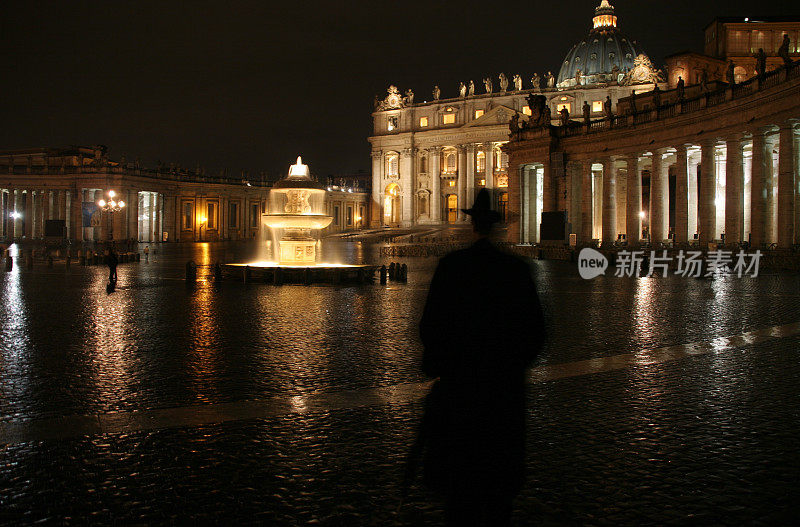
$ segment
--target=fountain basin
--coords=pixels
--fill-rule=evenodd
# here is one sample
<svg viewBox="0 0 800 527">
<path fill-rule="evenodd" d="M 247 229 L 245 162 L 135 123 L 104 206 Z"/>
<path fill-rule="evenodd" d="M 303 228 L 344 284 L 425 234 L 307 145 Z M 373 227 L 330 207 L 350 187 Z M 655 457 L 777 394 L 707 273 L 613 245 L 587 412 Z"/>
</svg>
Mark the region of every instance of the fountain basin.
<svg viewBox="0 0 800 527">
<path fill-rule="evenodd" d="M 299 284 L 326 283 L 338 284 L 351 283 L 364 283 L 373 281 L 378 266 L 326 263 L 307 265 L 289 265 L 268 261 L 254 261 L 256 262 L 226 264 L 222 266 L 224 278 L 238 281 L 268 283 L 276 285 L 287 284 Z"/>
</svg>

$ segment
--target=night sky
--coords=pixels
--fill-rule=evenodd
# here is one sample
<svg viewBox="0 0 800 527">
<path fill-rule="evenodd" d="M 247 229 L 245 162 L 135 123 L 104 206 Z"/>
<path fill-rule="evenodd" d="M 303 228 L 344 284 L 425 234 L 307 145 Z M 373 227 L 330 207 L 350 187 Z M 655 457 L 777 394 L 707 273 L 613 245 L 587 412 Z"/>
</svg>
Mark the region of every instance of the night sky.
<svg viewBox="0 0 800 527">
<path fill-rule="evenodd" d="M 373 96 L 383 96 L 389 83 L 414 90 L 418 102 L 429 98 L 434 83 L 441 85 L 443 98 L 457 96 L 458 81 L 474 79 L 482 93 L 482 77 L 521 74 L 527 88 L 532 72 L 556 71 L 569 48 L 588 33 L 597 0 L 491 2 L 221 2 L 113 2 L 2 2 L 0 39 L 5 56 L 0 106 L 0 149 L 51 146 L 106 144 L 112 159 L 138 158 L 146 165 L 174 162 L 184 166 L 283 174 L 300 153 L 317 175 L 350 173 L 370 168 L 369 144 Z M 702 51 L 702 29 L 716 16 L 800 16 L 800 4 L 786 0 L 672 1 L 614 0 L 621 30 L 640 44 L 660 68 L 665 55 L 684 50 Z"/>
</svg>

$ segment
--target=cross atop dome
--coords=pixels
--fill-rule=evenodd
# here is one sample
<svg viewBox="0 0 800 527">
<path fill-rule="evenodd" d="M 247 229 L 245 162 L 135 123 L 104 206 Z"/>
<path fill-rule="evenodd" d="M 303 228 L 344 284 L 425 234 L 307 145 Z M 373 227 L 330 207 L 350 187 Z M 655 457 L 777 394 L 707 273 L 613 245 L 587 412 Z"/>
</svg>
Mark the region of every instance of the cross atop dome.
<svg viewBox="0 0 800 527">
<path fill-rule="evenodd" d="M 595 8 L 595 16 L 593 19 L 593 28 L 602 30 L 605 29 L 615 28 L 617 24 L 617 18 L 614 14 L 615 11 L 613 6 L 606 0 L 602 0 L 599 6 Z"/>
</svg>

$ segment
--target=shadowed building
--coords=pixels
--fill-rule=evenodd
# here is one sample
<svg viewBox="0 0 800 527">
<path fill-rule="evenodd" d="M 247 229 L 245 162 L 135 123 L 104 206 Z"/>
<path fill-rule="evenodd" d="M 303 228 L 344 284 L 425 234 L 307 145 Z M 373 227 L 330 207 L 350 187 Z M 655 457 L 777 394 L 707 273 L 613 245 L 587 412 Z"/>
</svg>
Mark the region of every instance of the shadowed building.
<svg viewBox="0 0 800 527">
<path fill-rule="evenodd" d="M 207 241 L 260 239 L 263 227 L 262 216 L 266 211 L 271 183 L 263 178 L 235 177 L 227 173 L 209 174 L 200 169 L 192 171 L 173 166 L 150 169 L 123 160 L 115 161 L 108 158 L 105 147 L 46 148 L 0 151 L 0 236 L 7 240 L 44 239 L 47 220 L 58 220 L 59 234 L 76 243 L 109 240 L 134 240 L 142 242 Z M 336 219 L 324 233 L 362 228 L 368 202 L 368 190 L 361 187 L 336 185 L 328 189 L 328 213 Z M 103 211 L 97 204 L 102 199 L 108 200 L 109 190 L 115 191 L 115 200 L 124 202 L 126 206 L 113 213 Z"/>
</svg>

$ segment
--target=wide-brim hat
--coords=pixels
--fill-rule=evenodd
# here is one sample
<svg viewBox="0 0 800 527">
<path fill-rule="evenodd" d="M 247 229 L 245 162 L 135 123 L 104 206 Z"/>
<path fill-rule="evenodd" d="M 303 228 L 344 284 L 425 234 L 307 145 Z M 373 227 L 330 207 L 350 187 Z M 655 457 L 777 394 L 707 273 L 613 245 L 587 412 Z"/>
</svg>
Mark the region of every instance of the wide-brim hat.
<svg viewBox="0 0 800 527">
<path fill-rule="evenodd" d="M 474 221 L 494 223 L 501 221 L 501 215 L 496 211 L 491 208 L 491 199 L 488 191 L 484 187 L 477 193 L 474 204 L 468 209 L 461 209 L 462 212 L 471 216 Z"/>
</svg>

